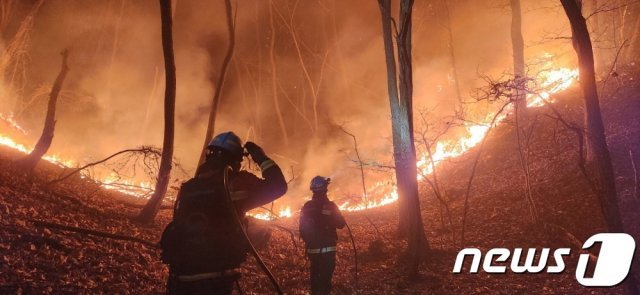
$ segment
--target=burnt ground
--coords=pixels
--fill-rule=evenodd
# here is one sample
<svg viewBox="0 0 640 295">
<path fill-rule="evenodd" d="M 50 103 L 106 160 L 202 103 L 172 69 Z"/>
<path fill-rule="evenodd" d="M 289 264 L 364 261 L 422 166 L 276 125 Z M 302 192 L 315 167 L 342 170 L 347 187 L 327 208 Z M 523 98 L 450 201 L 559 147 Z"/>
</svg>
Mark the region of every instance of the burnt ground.
<svg viewBox="0 0 640 295">
<path fill-rule="evenodd" d="M 567 269 L 563 274 L 507 274 L 468 273 L 469 262 L 461 275 L 451 273 L 460 244 L 460 232 L 466 185 L 477 148 L 439 168 L 437 172 L 451 213 L 452 229 L 440 203 L 426 184 L 421 184 L 422 209 L 426 235 L 431 247 L 419 277 L 410 280 L 405 277 L 400 257 L 405 244 L 396 238 L 397 205 L 346 214 L 359 251 L 359 284 L 354 281 L 354 256 L 346 229 L 340 232 L 338 262 L 334 280 L 334 294 L 350 294 L 358 290 L 363 294 L 457 294 L 480 293 L 503 294 L 537 293 L 548 294 L 601 294 L 622 293 L 621 289 L 589 289 L 579 286 L 574 277 L 579 244 L 593 234 L 606 231 L 598 201 L 578 166 L 578 147 L 575 135 L 556 120 L 548 106 L 531 112 L 535 122 L 531 138 L 530 159 L 533 196 L 541 220 L 555 226 L 551 228 L 531 223 L 524 187 L 524 179 L 518 156 L 513 124 L 503 124 L 492 131 L 484 148 L 470 195 L 464 246 L 479 248 L 484 251 L 491 248 L 572 247 L 572 255 L 566 259 Z M 160 263 L 158 249 L 137 243 L 115 240 L 37 226 L 30 220 L 38 220 L 136 237 L 150 241 L 158 241 L 162 229 L 170 219 L 170 210 L 162 210 L 153 225 L 143 225 L 131 220 L 140 211 L 125 197 L 99 188 L 97 184 L 78 179 L 51 186 L 46 182 L 60 171 L 52 165 L 41 164 L 35 176 L 20 173 L 10 161 L 20 155 L 3 148 L 0 153 L 0 293 L 119 293 L 146 294 L 163 292 L 167 269 Z M 634 187 L 636 183 L 629 150 L 640 161 L 640 83 L 637 75 L 621 74 L 618 79 L 610 80 L 602 100 L 610 147 L 616 172 L 617 187 L 626 230 L 638 240 L 640 228 L 637 216 L 640 202 Z M 265 227 L 271 230 L 271 240 L 259 251 L 288 294 L 303 294 L 307 292 L 307 265 L 299 239 L 281 228 L 268 226 L 273 223 L 292 230 L 297 228 L 297 217 L 266 223 Z M 554 105 L 566 120 L 579 124 L 583 121 L 581 94 L 575 87 L 558 95 Z M 271 293 L 269 282 L 250 258 L 242 270 L 244 274 L 241 284 L 247 294 Z"/>
</svg>

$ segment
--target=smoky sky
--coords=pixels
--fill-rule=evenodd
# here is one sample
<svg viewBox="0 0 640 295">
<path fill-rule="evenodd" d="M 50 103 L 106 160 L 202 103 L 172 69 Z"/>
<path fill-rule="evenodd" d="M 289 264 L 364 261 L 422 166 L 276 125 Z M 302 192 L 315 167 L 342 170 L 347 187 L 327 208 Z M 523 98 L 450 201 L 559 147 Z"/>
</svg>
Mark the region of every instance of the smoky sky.
<svg viewBox="0 0 640 295">
<path fill-rule="evenodd" d="M 363 159 L 384 163 L 391 163 L 390 117 L 379 8 L 375 0 L 233 1 L 236 39 L 234 56 L 227 73 L 216 123 L 216 133 L 232 130 L 245 140 L 252 140 L 261 145 L 293 181 L 287 198 L 302 200 L 307 194 L 307 182 L 315 175 L 331 176 L 336 194 L 360 193 L 352 139 L 340 130 L 341 126 L 356 135 Z M 3 114 L 13 112 L 30 133 L 26 140 L 34 142 L 39 135 L 48 97 L 48 91 L 60 68 L 60 51 L 70 48 L 70 70 L 59 101 L 56 133 L 50 152 L 81 161 L 100 159 L 119 150 L 145 144 L 160 147 L 162 142 L 164 78 L 158 1 L 108 0 L 45 0 L 35 13 L 24 49 L 27 54 L 16 68 L 15 61 L 5 68 L 0 109 Z M 174 43 L 177 79 L 175 156 L 190 173 L 194 170 L 203 142 L 213 92 L 228 43 L 223 1 L 198 1 L 174 0 Z M 448 0 L 454 49 L 463 98 L 470 101 L 475 89 L 483 84 L 478 75 L 499 75 L 511 71 L 510 11 L 508 1 L 470 0 Z M 457 106 L 452 73 L 444 1 L 417 0 L 413 12 L 414 105 L 416 110 L 429 110 L 429 118 L 434 121 L 452 115 Z M 550 36 L 569 36 L 568 25 L 557 1 L 523 1 L 523 26 L 527 59 L 532 60 L 548 52 L 560 65 L 576 67 L 567 40 L 545 40 Z M 4 23 L 2 46 L 7 48 L 38 1 L 9 1 L 14 6 Z M 490 106 L 470 107 L 481 116 L 492 110 Z M 368 171 L 368 182 L 388 177 Z M 25 83 L 9 82 L 16 74 L 15 67 Z M 287 134 L 286 139 L 279 123 L 276 102 Z"/>
</svg>

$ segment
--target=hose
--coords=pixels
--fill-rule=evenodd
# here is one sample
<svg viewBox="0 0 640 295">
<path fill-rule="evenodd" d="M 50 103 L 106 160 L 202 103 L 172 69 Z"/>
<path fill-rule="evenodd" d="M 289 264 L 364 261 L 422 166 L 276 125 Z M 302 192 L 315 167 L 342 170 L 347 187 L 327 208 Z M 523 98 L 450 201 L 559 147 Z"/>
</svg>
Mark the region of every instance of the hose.
<svg viewBox="0 0 640 295">
<path fill-rule="evenodd" d="M 229 209 L 232 213 L 245 238 L 245 239 L 249 246 L 251 252 L 255 258 L 258 264 L 264 273 L 268 276 L 276 291 L 280 295 L 284 294 L 277 280 L 268 268 L 264 262 L 255 248 L 242 224 L 242 221 L 232 201 L 229 186 L 229 172 L 234 170 L 229 166 L 224 167 L 224 185 L 227 204 Z"/>
<path fill-rule="evenodd" d="M 345 224 L 347 228 L 351 241 L 353 250 L 354 252 L 355 272 L 355 288 L 357 294 L 358 286 L 358 254 L 357 249 L 353 235 L 348 223 L 347 224 L 345 220 Z"/>
</svg>

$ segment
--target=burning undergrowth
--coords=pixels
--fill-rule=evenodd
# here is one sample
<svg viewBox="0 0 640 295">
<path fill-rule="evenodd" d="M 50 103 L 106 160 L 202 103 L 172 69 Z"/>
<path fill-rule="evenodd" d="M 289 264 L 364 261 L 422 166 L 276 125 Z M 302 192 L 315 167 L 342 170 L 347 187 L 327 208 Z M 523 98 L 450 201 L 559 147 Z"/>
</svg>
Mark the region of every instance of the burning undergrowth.
<svg viewBox="0 0 640 295">
<path fill-rule="evenodd" d="M 90 179 L 102 185 L 106 189 L 118 191 L 139 198 L 147 198 L 152 192 L 155 173 L 158 167 L 159 152 L 151 147 L 143 147 L 139 149 L 130 149 L 115 153 L 105 159 L 89 163 L 80 163 L 56 155 L 46 156 L 44 160 L 70 170 L 67 174 L 77 172 L 80 177 Z M 424 119 L 418 126 L 426 131 L 418 137 L 418 180 L 425 178 L 441 163 L 460 156 L 478 145 L 484 138 L 492 126 L 499 125 L 512 110 L 510 104 L 499 113 L 488 112 L 480 122 L 473 122 L 463 117 L 455 117 L 448 121 L 446 127 L 437 126 L 435 131 L 429 129 L 429 123 Z M 368 165 L 362 158 L 352 159 L 353 165 L 367 165 L 364 187 L 359 188 L 352 183 L 343 185 L 348 182 L 340 177 L 348 177 L 354 173 L 341 175 L 334 173 L 329 175 L 339 184 L 331 187 L 331 192 L 342 210 L 357 211 L 386 205 L 395 202 L 398 197 L 390 170 L 391 166 L 377 161 L 369 161 Z M 578 71 L 565 68 L 554 68 L 552 63 L 548 62 L 545 69 L 528 82 L 522 91 L 528 91 L 527 100 L 529 107 L 538 107 L 549 101 L 551 95 L 570 87 L 577 79 Z M 28 132 L 11 116 L 1 115 L 0 120 L 10 132 L 0 133 L 0 144 L 13 148 L 27 154 L 31 148 L 16 141 L 15 137 L 24 137 Z M 274 206 L 267 208 L 260 208 L 250 214 L 262 219 L 271 219 L 279 217 L 290 217 L 296 211 L 295 206 L 302 201 L 300 197 L 293 196 L 299 200 L 289 203 L 280 201 Z M 306 196 L 305 182 L 309 173 L 316 172 L 303 171 L 300 178 L 291 192 L 295 195 Z M 177 163 L 174 175 L 176 184 L 189 177 L 189 173 Z M 256 167 L 247 160 L 244 168 L 258 172 Z M 450 128 L 457 129 L 457 138 L 452 138 L 448 133 Z M 336 168 L 334 163 L 330 163 L 326 168 L 314 167 L 319 171 Z M 291 165 L 291 181 L 295 181 L 296 172 Z M 65 175 L 53 181 L 55 182 L 70 175 Z M 175 196 L 170 194 L 169 201 Z"/>
<path fill-rule="evenodd" d="M 256 141 L 281 166 L 290 182 L 290 193 L 271 206 L 254 214 L 289 216 L 308 198 L 308 181 L 317 174 L 333 177 L 332 196 L 346 210 L 355 210 L 388 204 L 396 200 L 392 173 L 391 142 L 378 7 L 370 2 L 335 2 L 328 6 L 324 1 L 295 5 L 290 2 L 277 0 L 257 3 L 237 2 L 236 50 L 224 86 L 215 131 L 233 130 L 245 140 Z M 103 159 L 116 152 L 137 146 L 161 146 L 163 77 L 158 16 L 154 2 L 108 1 L 90 5 L 85 1 L 36 1 L 37 5 L 11 0 L 14 15 L 8 20 L 7 37 L 2 44 L 11 49 L 2 52 L 4 80 L 0 84 L 1 142 L 26 152 L 36 140 L 41 127 L 44 101 L 57 67 L 56 52 L 65 48 L 70 48 L 70 70 L 66 85 L 60 95 L 56 133 L 47 160 L 72 168 Z M 478 72 L 497 75 L 510 67 L 508 35 L 499 33 L 511 20 L 489 8 L 479 10 L 463 3 L 452 5 L 451 29 L 466 34 L 455 34 L 453 41 L 441 28 L 445 21 L 437 15 L 442 6 L 417 2 L 414 53 L 415 107 L 431 110 L 428 121 L 449 121 L 452 128 L 436 128 L 435 133 L 448 130 L 437 142 L 430 142 L 434 165 L 457 156 L 474 147 L 484 136 L 497 106 L 489 103 L 460 104 L 454 97 L 454 83 L 461 85 L 460 94 L 465 97 L 484 82 L 476 76 Z M 221 8 L 198 2 L 184 2 L 176 6 L 174 31 L 178 81 L 177 98 L 175 156 L 185 171 L 173 170 L 174 186 L 193 174 L 201 147 L 210 102 L 222 57 L 226 34 Z M 575 81 L 574 61 L 563 54 L 570 50 L 569 44 L 550 42 L 527 49 L 527 60 L 534 62 L 531 76 L 551 94 Z M 156 179 L 146 173 L 145 163 L 116 158 L 87 172 L 85 176 L 124 192 L 133 187 L 134 195 L 147 196 Z M 562 11 L 556 9 L 551 12 L 531 10 L 526 31 L 533 41 L 548 24 L 547 19 Z M 341 126 L 355 134 L 366 169 L 364 194 L 360 179 L 359 162 L 354 155 L 353 140 L 341 131 Z M 418 155 L 421 174 L 429 174 L 431 163 L 424 146 Z M 447 46 L 456 46 L 459 76 L 452 75 Z M 347 13 L 356 8 L 362 12 L 355 16 Z M 416 129 L 428 129 L 416 122 Z M 459 116 L 463 107 L 466 116 Z"/>
<path fill-rule="evenodd" d="M 0 279 L 1 290 L 14 293 L 20 289 L 24 292 L 109 292 L 114 286 L 139 293 L 162 293 L 167 273 L 156 250 L 136 243 L 109 240 L 35 226 L 28 219 L 35 219 L 139 237 L 156 242 L 163 227 L 171 217 L 166 209 L 152 225 L 143 225 L 130 221 L 139 209 L 114 198 L 119 194 L 78 179 L 63 183 L 51 190 L 46 187 L 46 179 L 29 179 L 13 171 L 5 155 L 19 156 L 18 152 L 3 147 L 0 176 L 0 250 L 11 251 L 12 255 L 0 254 L 3 275 Z M 395 205 L 345 214 L 355 236 L 360 255 L 360 275 L 358 288 L 362 294 L 403 294 L 415 292 L 450 294 L 490 292 L 492 285 L 499 285 L 514 292 L 526 292 L 534 289 L 553 294 L 577 293 L 585 290 L 576 284 L 572 268 L 560 275 L 539 274 L 534 276 L 465 274 L 455 275 L 450 273 L 459 246 L 454 245 L 446 214 L 430 188 L 423 188 L 422 203 L 426 234 L 434 252 L 428 259 L 428 268 L 419 280 L 408 282 L 397 271 L 399 250 L 406 246 L 399 240 L 394 239 L 397 218 Z M 467 230 L 468 245 L 482 249 L 498 247 L 575 247 L 561 232 L 549 233 L 528 224 L 526 203 L 523 197 L 523 182 L 516 152 L 513 116 L 509 116 L 490 133 L 481 158 L 469 205 L 470 224 Z M 547 221 L 563 227 L 580 240 L 604 229 L 594 196 L 577 167 L 577 146 L 574 134 L 558 123 L 549 106 L 532 109 L 531 116 L 536 121 L 531 150 L 532 173 L 535 180 L 534 188 L 541 213 Z M 615 162 L 622 202 L 627 216 L 634 216 L 633 173 L 628 158 L 629 147 L 637 155 L 639 125 L 633 120 L 640 111 L 637 96 L 638 83 L 627 79 L 617 95 L 603 100 L 613 158 Z M 300 243 L 287 232 L 274 226 L 270 244 L 261 253 L 288 293 L 298 294 L 307 289 L 305 262 Z M 458 157 L 445 161 L 437 170 L 447 203 L 450 207 L 455 233 L 459 232 L 464 203 L 464 190 L 476 148 Z M 347 235 L 341 231 L 334 286 L 337 293 L 352 293 L 355 287 L 353 281 L 353 257 Z M 583 115 L 578 89 L 570 89 L 553 97 L 566 120 L 580 124 Z M 251 260 L 242 269 L 245 278 L 240 283 L 246 291 L 265 293 L 271 290 L 267 280 Z M 268 223 L 296 231 L 298 218 L 284 218 Z M 58 175 L 61 168 L 46 163 L 44 173 Z M 597 290 L 589 289 L 596 294 L 622 291 L 618 289 Z M 567 257 L 568 265 L 575 265 L 575 257 Z"/>
</svg>

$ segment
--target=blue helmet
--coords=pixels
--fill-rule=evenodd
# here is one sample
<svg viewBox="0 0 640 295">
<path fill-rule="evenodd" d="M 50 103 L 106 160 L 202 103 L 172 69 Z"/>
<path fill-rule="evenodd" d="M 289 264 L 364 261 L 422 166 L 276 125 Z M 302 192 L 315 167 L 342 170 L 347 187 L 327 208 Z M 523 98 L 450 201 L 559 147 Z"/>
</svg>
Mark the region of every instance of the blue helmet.
<svg viewBox="0 0 640 295">
<path fill-rule="evenodd" d="M 234 132 L 228 131 L 217 135 L 213 138 L 207 146 L 208 150 L 213 150 L 220 149 L 225 151 L 229 153 L 233 157 L 237 159 L 242 160 L 244 154 L 244 150 L 243 145 L 241 140 Z"/>
<path fill-rule="evenodd" d="M 328 190 L 328 186 L 331 180 L 330 178 L 319 176 L 315 176 L 311 181 L 310 186 L 310 190 L 315 193 L 318 192 L 325 192 Z"/>
</svg>

